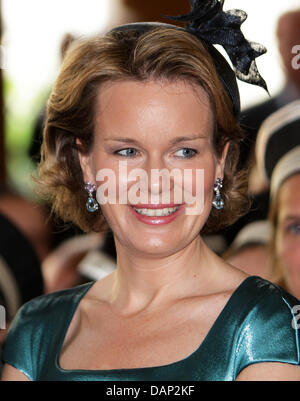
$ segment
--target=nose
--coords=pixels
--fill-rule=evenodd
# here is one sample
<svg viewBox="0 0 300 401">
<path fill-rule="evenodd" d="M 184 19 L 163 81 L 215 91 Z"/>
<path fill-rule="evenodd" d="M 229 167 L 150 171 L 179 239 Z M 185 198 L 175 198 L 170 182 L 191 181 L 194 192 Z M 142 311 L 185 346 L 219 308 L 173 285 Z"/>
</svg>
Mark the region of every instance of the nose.
<svg viewBox="0 0 300 401">
<path fill-rule="evenodd" d="M 145 168 L 147 175 L 148 179 L 147 192 L 149 199 L 150 203 L 168 203 L 172 202 L 173 193 L 174 187 L 174 180 L 170 170 L 164 161 L 161 157 L 152 155 L 147 161 Z"/>
</svg>

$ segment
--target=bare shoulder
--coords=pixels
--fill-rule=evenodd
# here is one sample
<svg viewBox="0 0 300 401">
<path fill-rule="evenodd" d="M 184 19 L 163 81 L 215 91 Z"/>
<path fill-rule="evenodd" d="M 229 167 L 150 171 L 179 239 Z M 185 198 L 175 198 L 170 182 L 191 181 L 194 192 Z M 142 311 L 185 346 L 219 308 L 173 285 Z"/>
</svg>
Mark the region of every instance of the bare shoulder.
<svg viewBox="0 0 300 401">
<path fill-rule="evenodd" d="M 258 363 L 250 365 L 242 370 L 235 380 L 239 381 L 300 381 L 300 366 L 287 363 L 268 362 L 266 363 Z"/>
<path fill-rule="evenodd" d="M 251 276 L 241 270 L 230 264 L 219 256 L 214 254 L 214 262 L 218 267 L 218 273 L 215 282 L 217 292 L 224 292 L 228 294 L 233 293 L 239 286 L 245 280 Z"/>
<path fill-rule="evenodd" d="M 24 374 L 14 367 L 8 364 L 5 364 L 3 369 L 2 374 L 1 381 L 30 381 L 30 379 Z"/>
</svg>

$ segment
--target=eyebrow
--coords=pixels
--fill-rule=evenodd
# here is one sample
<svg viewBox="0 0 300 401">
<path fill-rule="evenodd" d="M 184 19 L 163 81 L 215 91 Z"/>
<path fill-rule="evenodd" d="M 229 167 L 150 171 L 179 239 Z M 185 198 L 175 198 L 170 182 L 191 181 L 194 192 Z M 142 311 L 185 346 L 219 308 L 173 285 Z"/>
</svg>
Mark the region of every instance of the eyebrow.
<svg viewBox="0 0 300 401">
<path fill-rule="evenodd" d="M 206 136 L 202 135 L 197 135 L 195 136 L 183 136 L 177 137 L 173 139 L 169 142 L 171 145 L 176 144 L 182 142 L 189 141 L 193 141 L 199 139 L 205 139 L 208 137 Z M 107 141 L 111 141 L 127 143 L 139 144 L 139 142 L 132 138 L 124 137 L 119 137 L 115 138 L 108 138 L 104 140 Z"/>
<path fill-rule="evenodd" d="M 285 216 L 283 220 L 285 221 L 292 220 L 300 220 L 300 215 L 288 215 L 286 216 Z"/>
</svg>

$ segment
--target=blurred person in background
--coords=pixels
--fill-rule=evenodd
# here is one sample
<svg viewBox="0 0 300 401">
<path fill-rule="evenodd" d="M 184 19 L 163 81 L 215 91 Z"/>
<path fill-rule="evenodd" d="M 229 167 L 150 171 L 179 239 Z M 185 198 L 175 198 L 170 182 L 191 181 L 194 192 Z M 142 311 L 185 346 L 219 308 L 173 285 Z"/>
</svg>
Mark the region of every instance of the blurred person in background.
<svg viewBox="0 0 300 401">
<path fill-rule="evenodd" d="M 189 12 L 189 6 L 187 2 L 180 0 L 164 0 L 163 2 L 159 0 L 152 0 L 151 2 L 136 0 L 112 0 L 113 6 L 107 24 L 106 30 L 112 29 L 115 26 L 127 23 L 149 21 L 166 22 L 166 18 L 163 16 L 185 14 Z M 179 22 L 173 21 L 175 25 L 183 26 Z"/>
<path fill-rule="evenodd" d="M 38 238 L 32 238 L 32 234 L 27 235 L 29 229 L 34 226 L 39 228 L 42 223 L 35 221 L 29 225 L 23 218 L 22 211 L 27 213 L 36 221 L 36 215 L 32 212 L 32 208 L 23 208 L 23 202 L 19 201 L 18 208 L 10 210 L 9 216 L 5 215 L 1 209 L 0 214 L 0 305 L 4 306 L 6 313 L 6 330 L 0 330 L 0 344 L 5 341 L 7 330 L 16 313 L 23 304 L 44 293 L 44 280 L 41 268 L 41 257 L 45 255 L 45 250 Z M 16 219 L 17 215 L 21 221 L 21 225 Z M 35 228 L 35 235 L 39 231 Z M 12 219 L 9 217 L 13 215 Z"/>
<path fill-rule="evenodd" d="M 28 199 L 23 196 L 11 191 L 6 190 L 0 194 L 0 212 L 12 221 L 16 226 L 31 243 L 37 254 L 40 264 L 52 250 L 52 238 L 51 227 L 48 221 L 48 214 L 46 209 L 40 203 Z"/>
<path fill-rule="evenodd" d="M 249 194 L 252 200 L 252 205 L 249 212 L 230 227 L 218 234 L 225 239 L 227 246 L 230 246 L 237 234 L 247 225 L 256 220 L 264 220 L 268 218 L 269 204 L 269 183 L 266 182 L 261 170 L 257 168 L 255 157 L 255 145 L 257 133 L 262 123 L 267 117 L 278 109 L 291 102 L 300 98 L 300 69 L 296 69 L 292 59 L 296 56 L 293 52 L 294 46 L 300 45 L 300 8 L 283 14 L 279 19 L 277 25 L 277 38 L 279 50 L 285 75 L 285 84 L 283 89 L 278 94 L 267 101 L 249 108 L 242 111 L 240 119 L 242 128 L 246 131 L 246 136 L 241 145 L 241 150 L 239 160 L 239 168 L 249 168 L 250 179 L 249 180 Z"/>
<path fill-rule="evenodd" d="M 256 147 L 257 164 L 262 166 L 266 178 L 270 183 L 270 206 L 269 219 L 272 230 L 270 240 L 270 249 L 271 261 L 274 272 L 274 280 L 300 300 L 300 99 L 280 109 L 267 118 L 258 132 Z"/>
<path fill-rule="evenodd" d="M 43 233 L 49 235 L 51 240 L 51 250 L 47 253 L 47 257 L 42 260 L 42 270 L 45 283 L 45 292 L 47 293 L 81 284 L 86 279 L 78 271 L 78 264 L 86 255 L 90 250 L 94 250 L 101 241 L 99 237 L 98 241 L 95 236 L 85 237 L 80 229 L 70 224 L 66 225 L 59 218 L 54 218 L 46 204 L 42 204 L 38 207 L 43 210 L 47 224 L 48 230 Z M 41 155 L 41 147 L 43 136 L 43 131 L 45 122 L 46 106 L 44 106 L 39 114 L 33 129 L 31 144 L 29 148 L 29 157 L 37 166 L 40 161 Z M 69 48 L 76 39 L 76 37 L 70 33 L 66 33 L 62 38 L 59 49 L 61 62 L 62 62 Z"/>
<path fill-rule="evenodd" d="M 273 268 L 270 260 L 269 245 L 271 234 L 270 223 L 265 220 L 252 222 L 247 225 L 239 232 L 231 245 L 221 256 L 229 263 L 237 267 L 248 274 L 262 277 L 273 282 Z"/>
<path fill-rule="evenodd" d="M 282 62 L 282 66 L 285 76 L 285 83 L 283 88 L 277 95 L 273 96 L 267 101 L 244 110 L 241 115 L 241 124 L 248 133 L 246 140 L 241 147 L 240 164 L 243 166 L 250 163 L 254 150 L 257 133 L 262 123 L 267 117 L 278 109 L 291 102 L 300 98 L 300 60 L 298 68 L 293 61 L 295 58 L 295 46 L 300 46 L 300 8 L 283 14 L 278 20 L 276 32 L 278 47 Z"/>
</svg>

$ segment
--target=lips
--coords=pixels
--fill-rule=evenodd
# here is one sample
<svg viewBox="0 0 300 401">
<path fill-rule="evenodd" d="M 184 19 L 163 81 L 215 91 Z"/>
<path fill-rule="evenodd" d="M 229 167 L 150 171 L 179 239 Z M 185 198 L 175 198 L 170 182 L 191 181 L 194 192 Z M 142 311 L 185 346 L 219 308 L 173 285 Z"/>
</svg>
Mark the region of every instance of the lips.
<svg viewBox="0 0 300 401">
<path fill-rule="evenodd" d="M 132 204 L 129 206 L 139 209 L 160 209 L 169 208 L 173 208 L 181 206 L 181 204 L 136 204 Z"/>
</svg>

